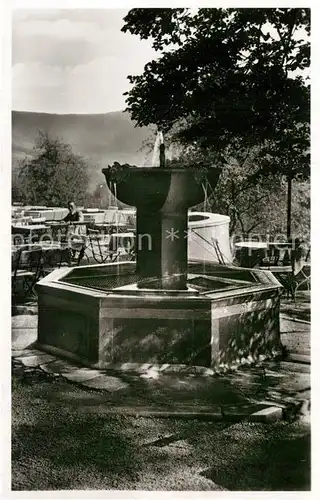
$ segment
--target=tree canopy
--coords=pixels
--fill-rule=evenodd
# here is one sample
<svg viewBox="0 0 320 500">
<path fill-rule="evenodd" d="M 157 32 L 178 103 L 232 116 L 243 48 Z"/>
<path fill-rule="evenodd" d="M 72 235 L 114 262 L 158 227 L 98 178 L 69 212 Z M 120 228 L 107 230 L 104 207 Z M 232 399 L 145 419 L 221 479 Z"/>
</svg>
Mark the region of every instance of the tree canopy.
<svg viewBox="0 0 320 500">
<path fill-rule="evenodd" d="M 69 201 L 73 200 L 80 205 L 85 201 L 88 185 L 88 178 L 87 165 L 83 158 L 74 153 L 70 145 L 63 143 L 59 138 L 50 138 L 46 132 L 40 131 L 39 135 L 34 146 L 34 153 L 32 158 L 27 157 L 21 162 L 19 174 L 19 194 L 23 199 L 22 201 L 28 204 L 37 204 L 51 206 L 65 206 Z"/>
<path fill-rule="evenodd" d="M 304 74 L 310 63 L 310 10 L 301 8 L 281 9 L 260 8 L 238 9 L 203 8 L 194 12 L 189 9 L 132 9 L 124 19 L 122 31 L 137 35 L 142 39 L 151 38 L 154 49 L 159 51 L 159 58 L 147 63 L 142 74 L 128 77 L 133 87 L 127 94 L 127 109 L 138 126 L 154 125 L 181 143 L 192 145 L 202 149 L 213 149 L 217 155 L 223 156 L 226 148 L 233 144 L 242 149 L 259 145 L 262 171 L 276 171 L 292 177 L 299 176 L 305 179 L 309 174 L 309 138 L 310 90 L 308 80 Z"/>
<path fill-rule="evenodd" d="M 272 237 L 286 234 L 286 183 L 281 173 L 265 176 L 257 175 L 261 167 L 259 163 L 259 147 L 249 148 L 245 150 L 236 150 L 232 147 L 228 147 L 225 152 L 225 163 L 223 167 L 217 184 L 212 191 L 209 178 L 205 187 L 206 195 L 206 201 L 197 207 L 198 210 L 224 214 L 230 216 L 230 234 L 234 236 L 239 235 L 268 234 Z M 295 182 L 293 188 L 294 196 L 292 202 L 292 208 L 293 222 L 292 226 L 293 234 L 307 240 L 310 232 L 310 191 L 308 182 Z M 182 150 L 175 159 L 167 162 L 169 166 L 177 164 L 183 164 L 188 166 L 216 164 L 216 155 L 211 151 L 204 151 L 192 148 Z"/>
</svg>

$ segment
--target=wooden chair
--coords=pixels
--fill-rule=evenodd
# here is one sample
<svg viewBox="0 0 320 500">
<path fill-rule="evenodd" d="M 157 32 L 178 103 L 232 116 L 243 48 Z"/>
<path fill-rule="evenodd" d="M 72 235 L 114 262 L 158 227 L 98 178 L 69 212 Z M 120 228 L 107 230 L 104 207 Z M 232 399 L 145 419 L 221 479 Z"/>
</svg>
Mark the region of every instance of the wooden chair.
<svg viewBox="0 0 320 500">
<path fill-rule="evenodd" d="M 219 264 L 226 265 L 227 263 L 222 252 L 220 248 L 219 243 L 217 239 L 212 237 L 211 239 L 214 250 L 218 259 Z"/>
<path fill-rule="evenodd" d="M 12 280 L 12 288 L 13 296 L 16 297 L 17 285 L 18 281 L 22 282 L 22 286 L 24 298 L 30 295 L 31 296 L 35 297 L 36 293 L 34 287 L 37 282 L 43 274 L 42 259 L 42 251 L 41 247 L 30 250 L 26 250 L 27 247 L 20 247 L 17 251 L 17 253 L 13 259 Z M 26 262 L 23 262 L 22 257 L 26 258 Z"/>
<path fill-rule="evenodd" d="M 87 237 L 83 235 L 78 235 L 74 234 L 76 235 L 71 236 L 69 241 L 68 246 L 70 254 L 70 258 L 71 264 L 73 260 L 76 265 L 80 265 L 81 262 L 84 258 L 89 264 L 89 259 L 87 253 L 86 255 L 87 241 Z M 78 256 L 76 255 L 78 252 Z"/>
<path fill-rule="evenodd" d="M 55 245 L 49 246 L 47 248 L 43 248 L 42 259 L 43 274 L 45 275 L 50 274 L 54 270 L 61 267 L 64 263 L 69 266 L 72 266 L 70 252 L 68 247 L 60 243 Z"/>
<path fill-rule="evenodd" d="M 53 255 L 52 258 L 56 267 L 60 267 L 65 262 L 68 266 L 79 265 L 84 258 L 89 262 L 88 256 L 86 255 L 87 239 L 85 232 L 87 226 L 78 226 L 70 224 L 61 223 L 53 226 L 51 228 L 52 241 L 53 245 L 59 245 L 60 249 L 57 253 L 61 258 L 57 261 Z"/>
<path fill-rule="evenodd" d="M 113 251 L 110 247 L 109 239 L 106 238 L 107 235 L 101 234 L 99 230 L 91 229 L 88 228 L 87 233 L 88 238 L 93 259 L 100 264 L 104 263 L 109 260 L 109 261 L 113 262 L 117 259 L 118 255 L 118 251 Z"/>
<path fill-rule="evenodd" d="M 296 303 L 296 294 L 298 290 L 306 286 L 308 291 L 310 291 L 311 283 L 311 275 L 310 254 L 311 250 L 310 245 L 307 249 L 302 246 L 294 250 L 292 254 L 292 282 L 291 284 L 292 288 L 291 293 L 294 300 Z"/>
<path fill-rule="evenodd" d="M 112 233 L 110 236 L 109 250 L 115 254 L 116 258 L 120 258 L 122 260 L 135 260 L 136 240 L 136 232 L 121 232 L 119 233 Z"/>
<path fill-rule="evenodd" d="M 291 262 L 290 271 L 282 284 L 283 284 L 287 298 L 291 297 L 296 303 L 296 295 L 298 290 L 306 286 L 309 292 L 310 288 L 311 275 L 310 256 L 310 246 L 307 250 L 301 245 L 291 250 Z"/>
<path fill-rule="evenodd" d="M 265 257 L 262 258 L 260 263 L 259 268 L 264 269 L 270 269 L 270 268 L 278 265 L 279 264 L 280 256 L 280 252 L 279 248 L 275 245 L 270 244 L 265 252 Z"/>
<path fill-rule="evenodd" d="M 19 269 L 23 247 L 19 247 L 12 250 L 12 257 L 11 262 L 12 260 L 11 276 L 11 278 L 12 294 L 14 298 L 16 295 L 17 277 Z"/>
</svg>

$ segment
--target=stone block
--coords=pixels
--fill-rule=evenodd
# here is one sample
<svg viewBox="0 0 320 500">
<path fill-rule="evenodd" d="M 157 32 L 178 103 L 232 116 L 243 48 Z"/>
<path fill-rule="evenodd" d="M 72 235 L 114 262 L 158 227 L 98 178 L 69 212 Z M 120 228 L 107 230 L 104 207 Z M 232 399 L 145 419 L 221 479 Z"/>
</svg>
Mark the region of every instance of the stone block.
<svg viewBox="0 0 320 500">
<path fill-rule="evenodd" d="M 109 392 L 114 392 L 118 391 L 122 389 L 126 389 L 130 386 L 127 383 L 116 377 L 105 375 L 100 375 L 88 380 L 83 380 L 81 384 L 86 387 L 96 389 L 105 390 Z"/>
<path fill-rule="evenodd" d="M 289 394 L 287 395 L 298 393 L 296 392 L 301 392 L 310 388 L 310 374 L 302 373 L 290 373 L 289 375 L 279 379 L 276 385 L 274 385 L 271 389 L 280 393 Z"/>
<path fill-rule="evenodd" d="M 288 358 L 288 360 L 292 361 L 298 364 L 310 364 L 311 362 L 311 357 L 310 353 L 289 353 Z"/>
<path fill-rule="evenodd" d="M 291 362 L 291 358 L 290 356 L 289 361 L 281 361 L 280 365 L 280 369 L 286 371 L 290 372 L 305 373 L 309 373 L 310 375 L 310 371 L 311 367 L 310 364 L 304 363 L 295 362 Z"/>
<path fill-rule="evenodd" d="M 89 380 L 99 376 L 101 372 L 97 370 L 93 370 L 86 368 L 81 368 L 70 372 L 66 372 L 62 373 L 62 376 L 71 382 L 82 383 Z"/>
<path fill-rule="evenodd" d="M 12 328 L 25 329 L 29 328 L 36 329 L 38 324 L 38 316 L 36 315 L 22 314 L 21 315 L 13 316 L 12 319 Z"/>
<path fill-rule="evenodd" d="M 12 316 L 21 315 L 37 315 L 38 313 L 38 311 L 37 304 L 30 305 L 26 304 L 27 305 L 12 305 Z"/>
<path fill-rule="evenodd" d="M 28 329 L 20 328 L 14 328 L 16 329 L 12 329 L 12 343 L 11 345 L 12 349 L 17 350 L 22 350 L 35 343 L 37 339 L 37 330 L 32 328 L 26 328 Z"/>
<path fill-rule="evenodd" d="M 27 349 L 15 350 L 17 349 L 12 349 L 11 353 L 12 357 L 20 357 L 38 355 L 42 355 L 43 353 L 43 352 L 36 349 L 31 349 L 25 348 Z"/>
<path fill-rule="evenodd" d="M 14 358 L 17 360 L 21 362 L 24 366 L 29 367 L 37 367 L 41 365 L 42 364 L 55 360 L 56 358 L 48 354 L 40 354 L 42 355 L 29 356 L 25 356 Z"/>
<path fill-rule="evenodd" d="M 48 373 L 61 374 L 72 372 L 73 372 L 79 368 L 75 365 L 70 364 L 69 362 L 62 359 L 57 359 L 57 357 L 53 356 L 53 360 L 48 363 L 43 364 L 40 366 L 42 370 Z"/>
<path fill-rule="evenodd" d="M 249 420 L 256 422 L 272 422 L 283 419 L 283 409 L 278 407 L 267 407 L 250 415 Z"/>
<path fill-rule="evenodd" d="M 227 405 L 226 406 L 222 405 L 221 408 L 222 414 L 224 419 L 230 421 L 234 420 L 235 421 L 240 421 L 244 419 L 252 414 L 265 409 L 265 405 L 257 403 L 247 403 L 249 404 Z"/>
</svg>

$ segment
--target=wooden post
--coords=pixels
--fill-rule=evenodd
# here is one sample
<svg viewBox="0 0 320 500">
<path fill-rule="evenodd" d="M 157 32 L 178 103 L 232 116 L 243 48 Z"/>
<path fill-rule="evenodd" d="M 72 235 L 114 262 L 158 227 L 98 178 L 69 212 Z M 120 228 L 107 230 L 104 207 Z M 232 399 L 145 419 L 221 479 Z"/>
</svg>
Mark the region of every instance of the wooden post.
<svg viewBox="0 0 320 500">
<path fill-rule="evenodd" d="M 165 147 L 164 142 L 162 145 L 161 143 L 159 148 L 160 160 L 160 168 L 164 168 L 165 166 Z"/>
<path fill-rule="evenodd" d="M 287 193 L 287 240 L 288 238 L 288 241 L 291 236 L 291 218 L 292 198 L 292 177 L 288 176 L 287 179 L 287 184 L 288 188 Z"/>
</svg>

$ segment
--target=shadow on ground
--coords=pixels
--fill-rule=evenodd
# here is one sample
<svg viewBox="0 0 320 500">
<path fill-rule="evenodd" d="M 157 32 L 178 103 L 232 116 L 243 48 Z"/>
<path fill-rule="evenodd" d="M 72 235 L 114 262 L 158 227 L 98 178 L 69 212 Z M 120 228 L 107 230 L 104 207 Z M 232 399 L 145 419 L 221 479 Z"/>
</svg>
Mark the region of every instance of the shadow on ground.
<svg viewBox="0 0 320 500">
<path fill-rule="evenodd" d="M 250 429 L 252 436 L 243 449 L 239 450 L 232 463 L 222 464 L 204 471 L 205 476 L 213 481 L 223 485 L 229 490 L 256 490 L 261 491 L 265 490 L 282 491 L 310 491 L 310 449 L 311 445 L 309 433 L 301 435 L 301 429 L 297 426 L 280 423 L 273 425 L 271 429 L 267 425 L 263 429 L 260 425 Z M 230 440 L 241 440 L 244 428 L 238 431 L 240 432 L 230 436 Z M 233 445 L 229 442 L 229 447 Z"/>
<path fill-rule="evenodd" d="M 28 382 L 17 374 L 13 376 L 12 407 L 12 490 L 126 489 L 155 490 L 308 490 L 310 483 L 310 439 L 308 426 L 298 423 L 290 424 L 283 422 L 268 425 L 264 424 L 190 421 L 137 418 L 107 414 L 102 394 L 93 391 L 81 389 L 58 378 L 36 376 L 33 370 L 27 373 Z"/>
<path fill-rule="evenodd" d="M 271 424 L 189 421 L 170 419 L 135 418 L 107 413 L 107 407 L 114 404 L 130 404 L 127 393 L 111 393 L 88 390 L 67 382 L 60 377 L 49 376 L 38 369 L 27 369 L 15 363 L 12 382 L 12 490 L 102 490 L 114 489 L 141 490 L 217 490 L 226 489 L 236 491 L 308 491 L 310 487 L 310 427 L 304 422 L 276 422 Z M 148 403 L 174 409 L 186 399 L 196 407 L 200 399 L 211 404 L 241 404 L 254 395 L 261 398 L 277 385 L 281 375 L 281 369 L 276 377 L 271 365 L 268 370 L 255 369 L 241 375 L 236 373 L 222 379 L 216 385 L 214 394 L 209 381 L 202 389 L 202 398 L 196 377 L 190 377 L 188 395 L 182 388 L 179 377 L 172 377 L 170 391 L 166 392 L 160 381 L 132 380 L 124 374 L 123 379 L 129 386 L 135 402 Z M 282 311 L 298 319 L 297 314 L 309 316 L 309 298 L 299 301 L 298 308 L 290 301 L 281 305 Z M 296 335 L 288 333 L 297 343 Z"/>
</svg>

